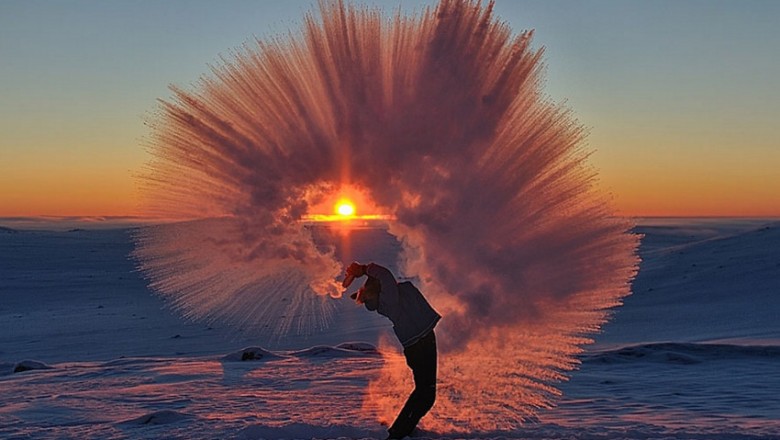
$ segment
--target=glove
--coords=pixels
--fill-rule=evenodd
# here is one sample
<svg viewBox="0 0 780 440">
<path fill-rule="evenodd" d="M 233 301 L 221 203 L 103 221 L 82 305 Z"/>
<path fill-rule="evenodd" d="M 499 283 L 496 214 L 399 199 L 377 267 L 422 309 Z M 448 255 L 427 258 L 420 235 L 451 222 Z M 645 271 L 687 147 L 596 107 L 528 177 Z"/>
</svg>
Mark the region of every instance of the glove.
<svg viewBox="0 0 780 440">
<path fill-rule="evenodd" d="M 366 274 L 366 265 L 362 265 L 356 262 L 352 262 L 346 271 L 345 279 L 342 283 L 342 287 L 347 288 L 353 282 L 355 278 L 362 276 Z"/>
</svg>

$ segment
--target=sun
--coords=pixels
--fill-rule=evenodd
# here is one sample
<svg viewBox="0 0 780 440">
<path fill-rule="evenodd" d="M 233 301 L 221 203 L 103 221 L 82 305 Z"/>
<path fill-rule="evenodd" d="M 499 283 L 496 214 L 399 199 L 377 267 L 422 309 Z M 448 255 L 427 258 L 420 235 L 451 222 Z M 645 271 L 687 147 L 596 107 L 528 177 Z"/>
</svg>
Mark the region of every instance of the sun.
<svg viewBox="0 0 780 440">
<path fill-rule="evenodd" d="M 340 216 L 345 217 L 353 217 L 356 212 L 356 208 L 353 202 L 348 199 L 340 199 L 336 204 L 334 208 L 336 213 Z"/>
<path fill-rule="evenodd" d="M 313 188 L 306 200 L 309 205 L 306 213 L 301 216 L 300 221 L 305 224 L 314 224 L 323 223 L 334 227 L 351 229 L 356 228 L 362 228 L 381 224 L 394 220 L 394 216 L 379 208 L 364 190 L 351 186 L 343 186 L 334 190 L 319 188 Z"/>
</svg>

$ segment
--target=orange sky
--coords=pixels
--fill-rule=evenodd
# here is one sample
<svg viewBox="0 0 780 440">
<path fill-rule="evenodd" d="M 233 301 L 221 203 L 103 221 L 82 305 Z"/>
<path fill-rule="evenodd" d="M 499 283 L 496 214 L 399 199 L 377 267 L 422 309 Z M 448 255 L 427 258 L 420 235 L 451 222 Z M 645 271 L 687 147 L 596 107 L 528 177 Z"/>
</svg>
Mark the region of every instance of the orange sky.
<svg viewBox="0 0 780 440">
<path fill-rule="evenodd" d="M 599 187 L 611 193 L 618 212 L 628 216 L 724 216 L 780 217 L 780 148 L 773 148 L 774 140 L 765 134 L 732 138 L 716 131 L 700 134 L 683 132 L 667 133 L 655 128 L 638 130 L 628 129 L 632 121 L 615 117 L 608 124 L 602 123 L 591 129 L 587 148 L 595 149 L 590 162 L 599 172 Z M 38 131 L 32 134 L 18 134 L 19 139 L 13 139 L 13 131 L 0 142 L 16 141 L 22 148 L 0 150 L 0 217 L 25 216 L 128 216 L 137 214 L 137 193 L 134 173 L 139 172 L 149 157 L 141 145 L 147 129 L 139 118 L 128 118 L 111 131 L 101 132 L 97 130 L 86 133 L 80 128 Z M 599 116 L 585 113 L 585 122 L 597 120 Z M 753 149 L 739 147 L 742 141 L 753 143 Z"/>
<path fill-rule="evenodd" d="M 732 147 L 733 140 L 706 139 L 710 147 L 702 148 L 694 145 L 701 137 L 691 136 L 674 139 L 659 133 L 645 132 L 642 138 L 624 135 L 625 131 L 616 126 L 592 128 L 588 148 L 596 148 L 590 163 L 599 170 L 600 188 L 611 193 L 614 205 L 620 214 L 630 216 L 719 216 L 774 217 L 780 215 L 780 149 L 766 148 L 772 141 L 765 141 L 763 149 L 758 153 Z M 116 136 L 80 136 L 76 133 L 54 139 L 44 133 L 29 137 L 29 142 L 36 142 L 43 147 L 25 149 L 21 152 L 0 151 L 0 217 L 27 216 L 129 216 L 137 214 L 137 191 L 134 176 L 150 157 L 140 145 L 146 129 L 139 120 L 130 120 L 124 130 L 118 130 Z M 357 208 L 366 214 L 364 207 Z"/>
<path fill-rule="evenodd" d="M 0 217 L 49 215 L 54 216 L 92 216 L 135 215 L 137 200 L 136 183 L 132 174 L 139 170 L 145 160 L 146 154 L 140 146 L 135 145 L 133 149 L 111 149 L 109 144 L 103 144 L 101 140 L 90 142 L 90 136 L 84 136 L 85 142 L 75 142 L 64 139 L 58 149 L 56 140 L 49 139 L 45 136 L 31 136 L 38 139 L 44 147 L 27 149 L 12 156 L 5 150 L 0 155 Z"/>
<path fill-rule="evenodd" d="M 658 169 L 649 175 L 631 167 L 612 174 L 601 172 L 601 187 L 610 189 L 614 205 L 621 214 L 631 216 L 732 216 L 765 217 L 780 216 L 780 194 L 776 177 L 770 173 L 741 173 L 738 169 L 729 175 L 710 173 L 705 169 L 691 169 L 679 174 L 673 168 Z M 136 214 L 137 193 L 131 171 L 121 166 L 81 168 L 49 166 L 31 170 L 22 169 L 0 175 L 0 217 L 49 215 L 58 216 L 123 216 Z"/>
</svg>

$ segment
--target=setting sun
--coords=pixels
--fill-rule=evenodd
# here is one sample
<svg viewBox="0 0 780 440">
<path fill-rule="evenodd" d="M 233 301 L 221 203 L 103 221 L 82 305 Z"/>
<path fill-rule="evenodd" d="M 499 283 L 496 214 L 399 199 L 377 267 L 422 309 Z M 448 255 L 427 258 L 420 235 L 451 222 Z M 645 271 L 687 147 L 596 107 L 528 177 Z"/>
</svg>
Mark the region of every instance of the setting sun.
<svg viewBox="0 0 780 440">
<path fill-rule="evenodd" d="M 382 209 L 378 208 L 371 198 L 363 189 L 348 185 L 343 185 L 323 194 L 310 194 L 310 199 L 316 201 L 311 203 L 307 213 L 301 217 L 301 221 L 308 223 L 328 222 L 337 225 L 351 228 L 356 227 L 363 227 L 369 222 L 389 222 L 395 218 Z"/>
<path fill-rule="evenodd" d="M 335 211 L 338 215 L 346 217 L 350 217 L 355 215 L 356 209 L 354 203 L 347 199 L 340 199 L 335 206 Z"/>
</svg>

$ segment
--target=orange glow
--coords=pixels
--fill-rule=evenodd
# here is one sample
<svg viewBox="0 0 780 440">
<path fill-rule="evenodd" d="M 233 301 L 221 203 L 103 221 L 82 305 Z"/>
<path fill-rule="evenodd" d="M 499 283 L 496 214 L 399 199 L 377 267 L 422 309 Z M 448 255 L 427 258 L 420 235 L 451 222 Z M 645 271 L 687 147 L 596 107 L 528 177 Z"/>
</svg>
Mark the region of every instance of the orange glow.
<svg viewBox="0 0 780 440">
<path fill-rule="evenodd" d="M 9 169 L 6 173 L 0 172 L 0 217 L 29 216 L 131 216 L 136 214 L 137 199 L 136 188 L 129 171 L 120 166 L 111 167 L 70 169 L 51 166 L 38 166 L 37 169 Z"/>
<path fill-rule="evenodd" d="M 621 169 L 602 173 L 602 187 L 612 193 L 614 205 L 621 215 L 638 217 L 780 217 L 780 174 L 773 170 L 763 170 L 757 166 L 748 171 L 741 167 L 733 168 L 696 165 L 694 160 L 681 164 L 653 164 L 652 179 L 643 177 L 649 173 L 641 168 L 651 168 L 648 164 L 623 165 Z"/>
<path fill-rule="evenodd" d="M 344 198 L 338 201 L 335 207 L 335 212 L 339 215 L 343 217 L 354 217 L 356 213 L 356 208 L 353 202 L 348 199 Z"/>
<path fill-rule="evenodd" d="M 613 174 L 602 173 L 600 186 L 612 193 L 614 205 L 621 215 L 636 217 L 775 217 L 780 216 L 780 190 L 776 176 L 737 176 L 719 181 L 703 176 L 694 176 L 682 174 L 670 175 L 653 182 L 638 177 L 641 170 L 632 170 L 634 174 L 624 172 Z M 131 216 L 136 214 L 137 197 L 134 183 L 126 170 L 88 173 L 75 171 L 67 173 L 59 173 L 43 176 L 30 172 L 26 174 L 10 172 L 0 176 L 0 217 L 30 216 Z M 354 214 L 349 214 L 347 206 L 337 206 L 334 197 L 326 202 L 313 206 L 304 221 L 343 221 L 349 219 L 365 219 L 388 220 L 388 216 L 363 204 L 360 198 L 353 198 Z"/>
<path fill-rule="evenodd" d="M 316 203 L 312 203 L 307 214 L 302 217 L 303 222 L 336 222 L 344 224 L 348 224 L 354 221 L 384 221 L 391 220 L 393 217 L 380 208 L 372 201 L 370 196 L 361 189 L 350 185 L 343 185 L 336 190 L 320 196 Z M 358 214 L 358 206 L 360 206 L 360 214 Z"/>
<path fill-rule="evenodd" d="M 612 202 L 621 215 L 640 217 L 780 217 L 780 176 L 775 165 L 780 157 L 775 152 L 763 158 L 725 156 L 712 158 L 687 156 L 677 150 L 672 157 L 659 155 L 652 146 L 643 144 L 635 151 L 623 154 L 599 155 L 600 188 L 613 194 Z M 77 163 L 66 155 L 56 155 L 48 161 L 31 154 L 12 157 L 0 162 L 0 217 L 31 216 L 135 216 L 138 202 L 136 184 L 130 170 L 139 168 L 144 158 L 129 158 L 109 164 Z M 387 220 L 386 210 L 379 209 L 361 189 L 345 185 L 312 205 L 304 221 L 345 221 L 347 217 L 335 208 L 341 198 L 351 201 L 355 209 L 353 220 Z"/>
</svg>

